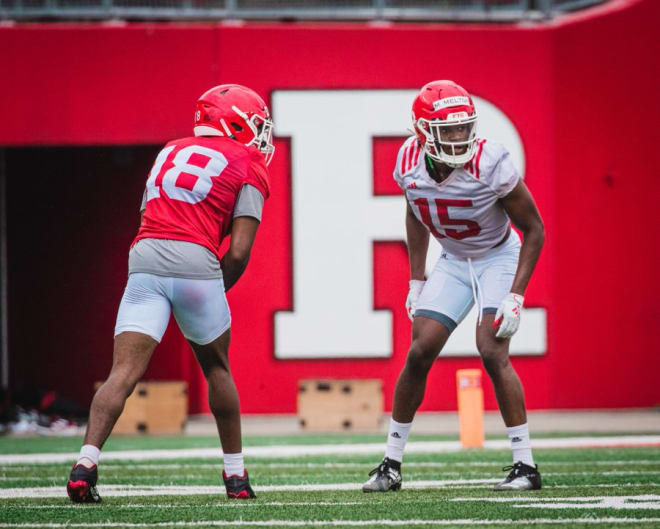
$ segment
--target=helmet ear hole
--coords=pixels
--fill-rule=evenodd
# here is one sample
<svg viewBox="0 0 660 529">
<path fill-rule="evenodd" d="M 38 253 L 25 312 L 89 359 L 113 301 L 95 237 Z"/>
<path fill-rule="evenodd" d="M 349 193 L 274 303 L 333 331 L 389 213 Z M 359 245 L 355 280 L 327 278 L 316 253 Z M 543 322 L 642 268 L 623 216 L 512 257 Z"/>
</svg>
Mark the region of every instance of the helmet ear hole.
<svg viewBox="0 0 660 529">
<path fill-rule="evenodd" d="M 243 130 L 243 126 L 242 128 L 241 125 L 235 122 L 231 122 L 230 124 L 235 131 L 237 132 L 241 132 Z"/>
</svg>

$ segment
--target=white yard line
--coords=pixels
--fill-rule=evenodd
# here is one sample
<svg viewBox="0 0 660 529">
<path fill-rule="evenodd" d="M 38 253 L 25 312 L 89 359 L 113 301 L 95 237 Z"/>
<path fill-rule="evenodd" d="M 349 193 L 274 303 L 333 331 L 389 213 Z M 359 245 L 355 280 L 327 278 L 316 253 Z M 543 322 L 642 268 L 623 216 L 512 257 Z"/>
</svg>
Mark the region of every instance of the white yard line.
<svg viewBox="0 0 660 529">
<path fill-rule="evenodd" d="M 217 503 L 207 504 L 196 504 L 194 508 L 237 508 L 241 509 L 257 507 L 277 507 L 302 506 L 306 507 L 311 506 L 339 506 L 364 505 L 364 502 L 316 502 L 312 501 L 300 502 L 229 502 L 224 499 Z M 104 507 L 114 510 L 152 509 L 156 508 L 167 509 L 190 509 L 190 505 L 184 504 L 140 504 L 129 503 L 127 504 L 114 505 Z M 80 509 L 79 505 L 71 503 L 61 505 L 20 505 L 12 506 L 13 509 L 30 510 L 34 510 L 53 509 L 57 510 L 64 509 Z"/>
<path fill-rule="evenodd" d="M 329 469 L 342 468 L 351 469 L 362 468 L 366 465 L 360 462 L 340 463 L 312 463 L 308 462 L 272 463 L 261 463 L 257 461 L 250 461 L 250 469 L 299 469 L 303 468 L 316 469 Z M 144 464 L 138 463 L 131 464 L 123 462 L 104 461 L 104 471 L 133 470 L 166 470 L 199 469 L 199 463 L 180 463 L 162 464 L 158 463 L 152 464 L 148 463 Z M 474 461 L 462 462 L 417 461 L 413 462 L 408 461 L 404 464 L 407 469 L 415 468 L 471 467 L 485 467 L 502 468 L 503 461 L 483 462 Z M 586 467 L 597 466 L 642 466 L 655 465 L 660 469 L 660 459 L 656 460 L 612 460 L 586 461 L 581 464 Z M 0 472 L 16 472 L 34 469 L 34 465 L 17 464 L 4 467 Z M 571 466 L 574 462 L 543 460 L 542 465 L 544 469 L 550 466 Z M 207 468 L 222 470 L 222 459 L 218 459 L 215 463 L 205 464 Z"/>
<path fill-rule="evenodd" d="M 118 497 L 137 496 L 178 496 L 207 494 L 224 496 L 225 492 L 224 488 L 219 486 L 146 486 L 124 485 L 102 485 L 97 486 L 102 496 L 114 496 Z M 0 488 L 0 499 L 39 498 L 64 498 L 66 494 L 63 486 L 45 487 Z M 345 490 L 353 491 L 361 490 L 362 483 L 350 483 L 348 484 L 322 484 L 255 486 L 256 492 L 283 492 Z M 427 488 L 441 486 L 446 489 L 464 489 L 492 485 L 499 480 L 460 480 L 428 481 L 407 481 L 403 484 L 406 489 Z M 630 488 L 660 486 L 657 482 L 649 483 L 586 484 L 566 485 L 553 485 L 551 489 L 568 489 L 572 490 L 585 489 L 623 487 Z M 55 508 L 58 506 L 49 506 Z"/>
<path fill-rule="evenodd" d="M 150 470 L 154 471 L 169 470 L 199 469 L 199 463 L 174 463 L 168 464 L 152 463 L 133 463 L 110 461 L 104 461 L 103 468 L 105 473 L 114 472 L 142 470 Z M 259 469 L 354 469 L 365 468 L 365 463 L 358 462 L 344 463 L 312 463 L 308 462 L 274 463 L 261 463 L 252 460 L 249 464 L 250 470 Z M 455 462 L 421 461 L 414 462 L 406 461 L 405 469 L 420 468 L 472 467 L 483 468 L 500 468 L 504 466 L 502 461 L 492 462 Z M 660 469 L 660 459 L 658 460 L 613 460 L 587 461 L 582 463 L 583 467 L 612 466 L 628 466 L 633 467 L 654 465 Z M 0 473 L 22 473 L 27 470 L 34 470 L 34 464 L 10 464 L 4 467 L 0 467 Z M 550 461 L 543 459 L 541 464 L 543 469 L 554 466 L 571 466 L 573 462 L 557 461 Z M 599 472 L 599 474 L 632 474 L 637 472 L 646 473 L 660 473 L 660 470 L 622 471 L 613 471 Z M 215 463 L 205 463 L 205 468 L 220 471 L 224 468 L 220 457 Z M 36 480 L 45 479 L 43 477 L 23 478 Z M 44 465 L 60 463 L 40 463 Z M 1 478 L 0 479 L 17 479 L 8 477 Z M 586 475 L 590 473 L 582 472 Z"/>
<path fill-rule="evenodd" d="M 613 524 L 620 523 L 624 524 L 655 523 L 660 522 L 660 518 L 617 518 L 611 517 L 597 518 L 585 517 L 583 518 L 560 518 L 556 519 L 544 518 L 516 520 L 481 520 L 477 519 L 437 520 L 333 520 L 326 521 L 318 520 L 272 520 L 250 521 L 203 520 L 187 522 L 131 523 L 106 522 L 100 523 L 22 523 L 16 524 L 0 523 L 0 528 L 10 527 L 25 528 L 38 528 L 87 527 L 93 528 L 110 527 L 143 528 L 174 527 L 198 527 L 202 526 L 223 527 L 243 527 L 247 526 L 268 527 L 321 527 L 328 526 L 332 527 L 373 525 L 378 526 L 416 526 L 423 525 L 444 526 L 461 525 L 470 526 L 493 525 L 509 525 L 518 523 L 531 524 L 560 524 L 564 525 L 576 523 L 591 524 Z"/>
<path fill-rule="evenodd" d="M 660 510 L 660 495 L 638 495 L 634 496 L 597 496 L 575 497 L 559 497 L 549 498 L 510 496 L 506 497 L 456 498 L 449 500 L 455 502 L 474 502 L 511 503 L 513 507 L 526 508 L 565 509 L 591 509 L 604 508 L 622 510 Z"/>
<path fill-rule="evenodd" d="M 604 488 L 615 488 L 626 487 L 630 488 L 639 487 L 656 487 L 660 486 L 660 483 L 651 482 L 646 483 L 622 483 L 600 484 L 586 484 L 564 485 L 552 485 L 552 489 L 581 489 Z"/>
<path fill-rule="evenodd" d="M 112 485 L 107 485 L 99 484 L 98 488 L 101 495 L 111 497 L 145 496 L 198 495 L 207 494 L 224 496 L 226 490 L 221 486 L 188 486 Z M 362 483 L 332 483 L 328 484 L 272 485 L 257 486 L 257 490 L 263 492 L 293 492 L 316 491 L 348 491 L 361 490 Z M 0 488 L 0 499 L 14 498 L 63 497 L 65 493 L 63 485 L 52 487 L 38 487 Z M 465 487 L 479 485 L 489 485 L 499 482 L 499 479 L 461 479 L 439 480 L 424 480 L 406 481 L 404 485 L 406 489 L 415 489 L 439 487 Z M 578 488 L 575 486 L 568 486 L 565 488 Z M 602 486 L 610 487 L 615 485 L 601 485 Z M 595 487 L 599 485 L 589 485 L 589 487 Z M 552 488 L 564 488 L 558 486 Z"/>
<path fill-rule="evenodd" d="M 660 476 L 660 471 L 650 470 L 631 470 L 629 471 L 587 472 L 543 472 L 543 477 L 572 476 L 593 476 L 596 474 L 602 476 Z M 20 474 L 12 476 L 0 476 L 0 482 L 9 482 L 14 481 L 23 482 L 27 481 L 42 482 L 49 480 L 56 482 L 62 480 L 62 474 L 43 474 L 39 476 L 25 476 Z M 447 478 L 453 476 L 466 476 L 466 474 L 481 475 L 484 473 L 475 471 L 468 472 L 450 471 L 434 472 L 434 477 L 440 477 Z M 310 478 L 309 473 L 297 473 L 287 472 L 286 477 L 291 480 L 295 479 L 304 481 Z M 187 479 L 190 480 L 195 480 L 199 477 L 199 473 L 195 473 L 185 474 L 177 473 L 175 477 L 179 480 Z M 140 474 L 141 480 L 148 479 L 153 480 L 153 477 L 160 475 L 157 473 L 143 472 L 149 469 L 148 465 Z M 108 466 L 103 465 L 103 470 L 106 477 L 110 474 L 108 471 Z M 405 467 L 408 472 L 414 465 L 406 463 Z M 367 466 L 363 464 L 361 465 L 356 465 L 355 468 L 362 468 L 368 470 Z M 251 473 L 259 465 L 249 465 Z M 120 474 L 115 467 L 115 474 Z M 220 472 L 220 466 L 215 471 Z M 132 466 L 130 470 L 135 470 Z"/>
<path fill-rule="evenodd" d="M 580 496 L 560 497 L 508 496 L 501 497 L 485 497 L 481 498 L 469 497 L 450 498 L 451 502 L 484 502 L 513 504 L 512 507 L 524 507 L 589 509 L 598 508 L 628 509 L 635 510 L 643 509 L 660 510 L 660 495 L 612 496 Z M 364 505 L 369 503 L 369 497 L 365 495 L 363 501 L 343 502 L 314 501 L 296 502 L 228 502 L 223 499 L 215 503 L 211 503 L 195 505 L 196 508 L 237 508 L 241 509 L 254 508 L 304 506 L 342 507 L 352 505 Z M 127 503 L 108 506 L 111 510 L 142 509 L 189 509 L 189 505 L 176 503 L 151 504 Z M 70 503 L 59 505 L 20 505 L 12 506 L 13 509 L 30 510 L 43 510 L 80 509 L 78 505 Z M 416 499 L 410 500 L 397 501 L 397 505 L 435 503 L 437 499 Z"/>
<path fill-rule="evenodd" d="M 211 494 L 224 496 L 225 492 L 224 486 L 153 486 L 107 485 L 99 484 L 98 488 L 100 495 L 109 497 L 154 496 L 191 495 Z M 255 487 L 257 491 L 266 492 L 284 492 L 361 490 L 362 483 L 334 483 L 332 484 L 275 485 L 261 486 Z M 43 487 L 0 488 L 0 499 L 14 498 L 57 497 L 65 497 L 65 490 L 63 486 Z M 405 488 L 421 488 L 457 485 L 480 485 L 497 483 L 497 479 L 464 479 L 462 480 L 423 480 L 406 482 Z"/>
<path fill-rule="evenodd" d="M 246 457 L 257 458 L 285 458 L 309 456 L 381 454 L 384 450 L 385 443 L 359 443 L 357 444 L 285 445 L 245 447 L 243 452 Z M 660 435 L 636 436 L 576 437 L 567 438 L 534 439 L 532 444 L 534 449 L 549 448 L 630 447 L 641 446 L 660 446 Z M 196 449 L 175 449 L 112 451 L 102 452 L 101 461 L 127 461 L 190 459 L 216 459 L 222 456 L 220 448 L 200 448 Z M 48 463 L 73 462 L 78 456 L 78 452 L 70 453 L 14 454 L 0 455 L 0 464 Z M 409 442 L 406 447 L 406 454 L 457 452 L 463 450 L 459 441 L 428 441 L 426 442 Z M 484 449 L 510 449 L 509 440 L 494 440 L 484 442 Z"/>
<path fill-rule="evenodd" d="M 542 497 L 520 496 L 508 496 L 510 495 L 495 497 L 491 496 L 487 497 L 475 497 L 453 498 L 448 500 L 459 502 L 464 501 L 505 503 L 510 502 L 536 502 L 540 500 L 547 501 L 563 501 L 569 499 L 576 502 L 581 501 L 587 502 L 607 498 L 625 498 L 634 501 L 660 501 L 660 495 L 655 495 L 648 494 L 644 495 L 624 496 L 588 496 L 566 497 Z"/>
</svg>

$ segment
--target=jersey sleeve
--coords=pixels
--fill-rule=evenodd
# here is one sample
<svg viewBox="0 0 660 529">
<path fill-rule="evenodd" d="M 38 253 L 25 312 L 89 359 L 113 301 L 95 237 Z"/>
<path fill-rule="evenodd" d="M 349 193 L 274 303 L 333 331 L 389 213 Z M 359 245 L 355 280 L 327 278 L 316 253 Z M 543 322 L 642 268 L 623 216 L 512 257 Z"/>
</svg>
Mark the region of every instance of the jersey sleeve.
<svg viewBox="0 0 660 529">
<path fill-rule="evenodd" d="M 393 173 L 393 178 L 397 185 L 403 190 L 405 189 L 404 187 L 403 178 L 398 169 L 399 165 L 398 162 L 395 166 Z M 399 157 L 401 155 L 400 151 L 399 153 Z"/>
<path fill-rule="evenodd" d="M 500 199 L 511 192 L 517 184 L 521 177 L 517 170 L 513 164 L 510 154 L 502 145 L 492 145 L 493 155 L 485 157 L 484 161 L 487 165 L 482 172 L 485 182 Z"/>
<path fill-rule="evenodd" d="M 147 193 L 146 189 L 145 189 L 142 196 L 141 203 L 139 211 L 142 213 L 144 212 L 146 208 L 147 198 Z"/>
<path fill-rule="evenodd" d="M 411 168 L 411 156 L 414 150 L 415 137 L 411 135 L 401 146 L 398 152 L 393 173 L 393 178 L 399 187 L 405 192 L 404 176 Z"/>
<path fill-rule="evenodd" d="M 261 194 L 265 200 L 269 197 L 270 193 L 269 173 L 263 156 L 255 147 L 249 147 L 249 155 L 247 175 L 244 184 L 248 184 L 256 188 Z"/>
<path fill-rule="evenodd" d="M 249 184 L 244 184 L 241 189 L 234 209 L 233 216 L 234 218 L 238 217 L 249 216 L 261 221 L 262 212 L 265 199 L 261 192 L 255 187 Z"/>
</svg>

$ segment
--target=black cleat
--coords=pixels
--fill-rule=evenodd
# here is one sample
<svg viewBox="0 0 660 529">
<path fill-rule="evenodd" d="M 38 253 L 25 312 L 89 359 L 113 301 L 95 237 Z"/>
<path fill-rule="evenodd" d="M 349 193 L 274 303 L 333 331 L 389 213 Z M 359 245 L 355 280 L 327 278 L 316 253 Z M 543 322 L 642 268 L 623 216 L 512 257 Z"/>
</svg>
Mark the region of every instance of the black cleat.
<svg viewBox="0 0 660 529">
<path fill-rule="evenodd" d="M 492 490 L 499 491 L 509 491 L 532 490 L 537 490 L 542 488 L 541 476 L 538 470 L 538 465 L 532 466 L 525 464 L 520 460 L 511 466 L 504 467 L 502 471 L 510 471 L 506 479 L 496 485 Z"/>
<path fill-rule="evenodd" d="M 250 485 L 247 471 L 244 470 L 243 476 L 233 475 L 228 477 L 223 469 L 222 475 L 226 490 L 227 497 L 230 499 L 253 499 L 257 497 Z"/>
<path fill-rule="evenodd" d="M 96 464 L 91 469 L 81 464 L 75 464 L 72 469 L 67 486 L 67 493 L 71 501 L 78 503 L 100 503 L 102 500 L 96 488 L 96 484 L 98 477 L 98 473 Z"/>
<path fill-rule="evenodd" d="M 386 492 L 390 490 L 395 491 L 399 490 L 402 484 L 401 467 L 401 463 L 397 461 L 385 457 L 379 466 L 372 470 L 368 475 L 372 477 L 362 486 L 362 492 Z"/>
</svg>

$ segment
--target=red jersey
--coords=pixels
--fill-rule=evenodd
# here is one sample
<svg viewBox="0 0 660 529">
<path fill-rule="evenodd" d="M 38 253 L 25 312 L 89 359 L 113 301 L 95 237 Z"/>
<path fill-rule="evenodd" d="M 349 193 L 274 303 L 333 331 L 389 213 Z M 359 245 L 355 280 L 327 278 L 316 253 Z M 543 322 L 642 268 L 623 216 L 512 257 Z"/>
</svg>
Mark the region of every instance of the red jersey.
<svg viewBox="0 0 660 529">
<path fill-rule="evenodd" d="M 160 151 L 148 176 L 146 187 L 146 206 L 138 233 L 132 245 L 144 238 L 165 239 L 187 241 L 206 247 L 220 259 L 219 248 L 222 240 L 231 229 L 232 213 L 239 193 L 244 184 L 249 184 L 258 189 L 266 199 L 269 195 L 269 179 L 264 157 L 254 146 L 249 147 L 227 137 L 189 137 L 171 141 Z"/>
</svg>

